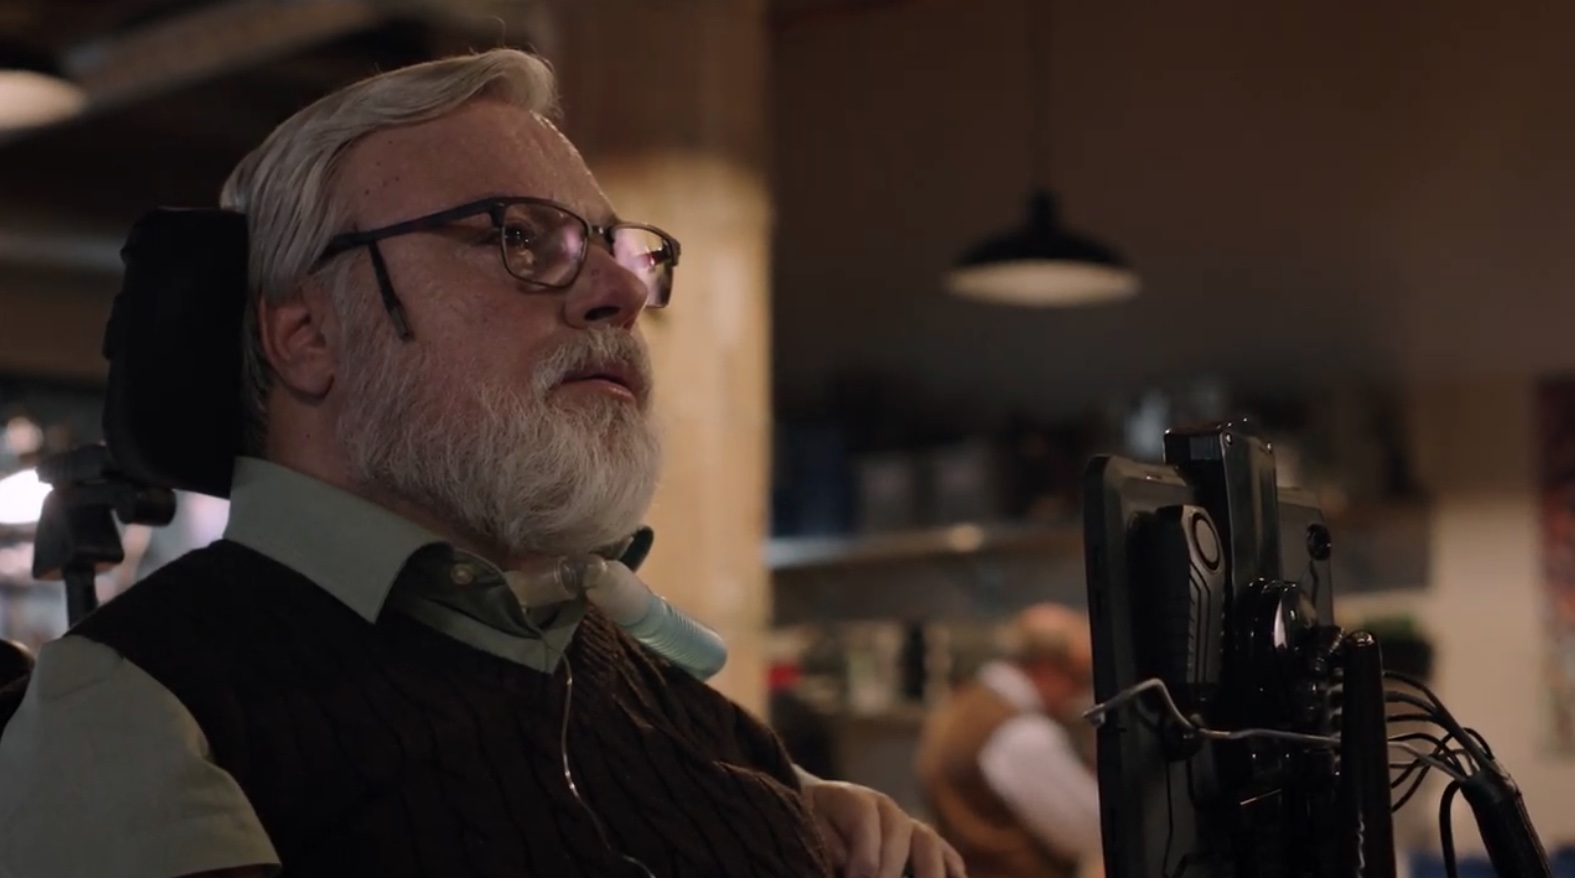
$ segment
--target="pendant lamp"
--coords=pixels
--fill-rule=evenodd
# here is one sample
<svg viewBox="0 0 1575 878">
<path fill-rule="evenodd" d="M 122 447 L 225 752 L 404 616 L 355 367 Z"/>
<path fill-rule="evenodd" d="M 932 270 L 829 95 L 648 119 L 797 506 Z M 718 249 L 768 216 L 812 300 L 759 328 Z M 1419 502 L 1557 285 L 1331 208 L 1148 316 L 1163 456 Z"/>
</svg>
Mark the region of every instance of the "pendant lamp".
<svg viewBox="0 0 1575 878">
<path fill-rule="evenodd" d="M 86 107 L 87 99 L 84 90 L 66 77 L 52 58 L 44 54 L 9 45 L 0 45 L 0 132 L 48 125 L 76 116 Z"/>
<path fill-rule="evenodd" d="M 945 278 L 947 289 L 956 296 L 989 302 L 1032 307 L 1069 307 L 1121 300 L 1135 295 L 1141 286 L 1137 275 L 1112 248 L 1063 227 L 1057 200 L 1044 179 L 1042 168 L 1048 161 L 1047 120 L 1047 23 L 1032 11 L 1046 8 L 1052 0 L 1027 0 L 1032 134 L 1032 176 L 1037 182 L 1027 201 L 1026 224 L 978 243 L 966 251 Z"/>
</svg>

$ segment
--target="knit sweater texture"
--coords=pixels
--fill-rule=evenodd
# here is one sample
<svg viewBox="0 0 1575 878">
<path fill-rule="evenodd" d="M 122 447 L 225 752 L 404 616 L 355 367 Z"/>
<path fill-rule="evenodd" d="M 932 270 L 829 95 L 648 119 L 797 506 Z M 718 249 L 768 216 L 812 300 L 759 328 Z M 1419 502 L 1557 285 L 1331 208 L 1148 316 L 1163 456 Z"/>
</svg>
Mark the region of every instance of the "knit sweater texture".
<svg viewBox="0 0 1575 878">
<path fill-rule="evenodd" d="M 81 622 L 73 632 L 121 652 L 171 691 L 193 715 L 208 741 L 214 762 L 235 777 L 279 853 L 285 876 L 493 876 L 510 878 L 644 875 L 627 858 L 637 859 L 657 878 L 830 875 L 830 869 L 786 753 L 774 734 L 745 710 L 643 648 L 594 610 L 587 616 L 556 672 L 542 673 L 477 650 L 390 610 L 372 625 L 307 579 L 251 549 L 224 540 L 164 567 Z"/>
</svg>

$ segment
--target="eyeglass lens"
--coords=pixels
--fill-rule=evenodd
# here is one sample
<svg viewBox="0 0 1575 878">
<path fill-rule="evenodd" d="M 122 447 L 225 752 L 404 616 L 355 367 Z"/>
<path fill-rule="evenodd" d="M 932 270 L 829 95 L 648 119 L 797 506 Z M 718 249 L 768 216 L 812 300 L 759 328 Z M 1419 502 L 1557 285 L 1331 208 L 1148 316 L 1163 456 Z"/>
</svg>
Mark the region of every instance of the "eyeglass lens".
<svg viewBox="0 0 1575 878">
<path fill-rule="evenodd" d="M 509 272 L 518 278 L 554 286 L 566 285 L 573 280 L 586 253 L 588 228 L 577 216 L 548 204 L 510 204 L 503 215 L 500 233 L 505 262 Z M 667 304 L 671 293 L 673 257 L 668 241 L 656 232 L 639 227 L 623 226 L 613 228 L 609 244 L 615 260 L 641 280 L 647 289 L 647 307 L 662 307 Z"/>
</svg>

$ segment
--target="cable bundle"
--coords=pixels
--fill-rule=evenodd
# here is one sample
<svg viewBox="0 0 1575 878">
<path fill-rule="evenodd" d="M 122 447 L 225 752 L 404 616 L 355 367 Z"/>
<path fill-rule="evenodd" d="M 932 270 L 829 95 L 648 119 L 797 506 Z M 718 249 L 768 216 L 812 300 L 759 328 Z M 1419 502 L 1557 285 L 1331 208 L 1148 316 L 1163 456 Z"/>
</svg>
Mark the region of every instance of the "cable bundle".
<svg viewBox="0 0 1575 878">
<path fill-rule="evenodd" d="M 1429 753 L 1417 753 L 1410 763 L 1390 763 L 1400 774 L 1390 782 L 1392 790 L 1411 782 L 1392 807 L 1397 811 L 1411 800 L 1430 770 L 1437 770 L 1451 779 L 1441 796 L 1438 816 L 1441 851 L 1448 878 L 1458 878 L 1451 809 L 1456 794 L 1463 794 L 1473 811 L 1495 871 L 1503 878 L 1543 878 L 1552 872 L 1540 841 L 1533 831 L 1517 787 L 1493 755 L 1485 739 L 1473 729 L 1462 726 L 1424 682 L 1390 670 L 1384 676 L 1416 691 L 1387 690 L 1384 700 L 1417 708 L 1419 712 L 1398 714 L 1389 718 L 1391 722 L 1421 721 L 1435 725 L 1444 733 L 1441 737 L 1421 730 L 1391 737 L 1393 743 L 1424 742 L 1433 746 Z"/>
<path fill-rule="evenodd" d="M 1386 670 L 1384 679 L 1401 684 L 1405 689 L 1385 688 L 1384 702 L 1411 706 L 1417 710 L 1388 717 L 1388 722 L 1427 722 L 1442 731 L 1441 735 L 1426 731 L 1405 732 L 1388 738 L 1389 748 L 1411 754 L 1411 761 L 1389 763 L 1390 770 L 1400 772 L 1390 780 L 1391 791 L 1405 789 L 1390 808 L 1396 812 L 1415 796 L 1427 773 L 1435 769 L 1450 779 L 1440 799 L 1439 828 L 1444 865 L 1449 878 L 1459 878 L 1450 809 L 1457 793 L 1471 806 L 1493 867 L 1500 878 L 1552 878 L 1551 866 L 1526 812 L 1518 789 L 1481 734 L 1460 724 L 1431 689 L 1415 677 Z M 1150 678 L 1128 688 L 1084 713 L 1085 720 L 1099 726 L 1114 709 L 1152 697 L 1161 709 L 1158 717 L 1144 717 L 1152 728 L 1168 725 L 1173 733 L 1192 741 L 1236 741 L 1259 738 L 1312 747 L 1339 749 L 1342 740 L 1337 736 L 1307 734 L 1269 728 L 1248 728 L 1228 731 L 1208 728 L 1180 711 L 1162 679 Z"/>
</svg>

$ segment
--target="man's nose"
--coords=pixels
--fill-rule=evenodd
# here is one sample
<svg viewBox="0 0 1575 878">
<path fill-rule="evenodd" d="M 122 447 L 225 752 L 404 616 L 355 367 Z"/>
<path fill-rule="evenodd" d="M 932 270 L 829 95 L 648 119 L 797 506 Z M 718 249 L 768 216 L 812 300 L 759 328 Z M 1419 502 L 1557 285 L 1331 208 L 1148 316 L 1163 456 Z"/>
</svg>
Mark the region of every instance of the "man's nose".
<svg viewBox="0 0 1575 878">
<path fill-rule="evenodd" d="M 647 287 L 635 274 L 617 263 L 611 254 L 601 247 L 591 247 L 580 276 L 570 288 L 565 299 L 566 320 L 575 328 L 589 328 L 596 325 L 606 325 L 627 328 L 633 325 L 645 308 L 647 297 Z"/>
</svg>

